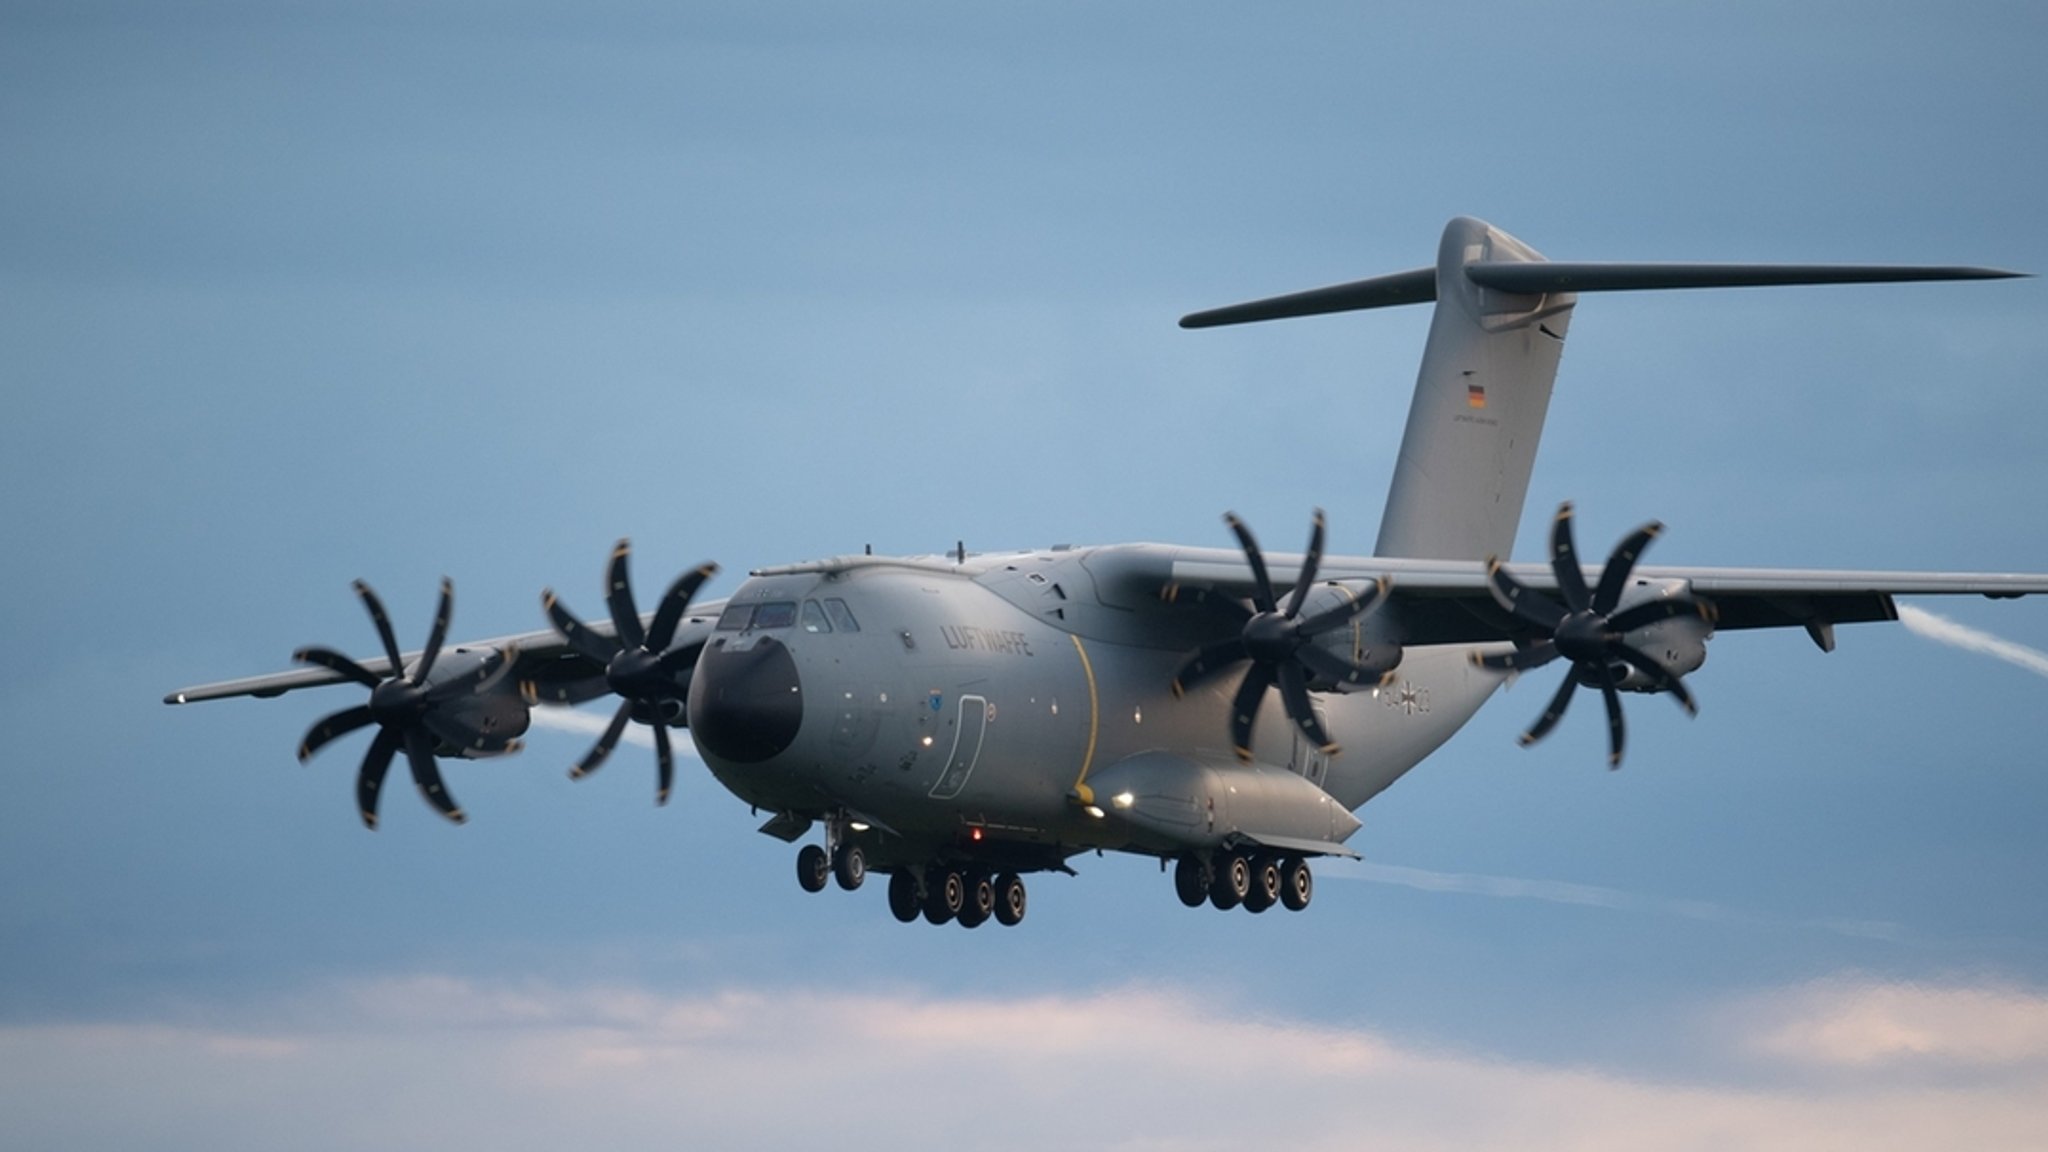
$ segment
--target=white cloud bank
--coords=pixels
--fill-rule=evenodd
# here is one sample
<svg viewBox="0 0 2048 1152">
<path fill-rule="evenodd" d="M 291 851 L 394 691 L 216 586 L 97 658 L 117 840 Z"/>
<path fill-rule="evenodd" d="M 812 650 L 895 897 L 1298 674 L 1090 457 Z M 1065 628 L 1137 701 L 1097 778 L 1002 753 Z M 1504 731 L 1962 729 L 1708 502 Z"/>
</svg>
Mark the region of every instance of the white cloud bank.
<svg viewBox="0 0 2048 1152">
<path fill-rule="evenodd" d="M 631 988 L 495 984 L 428 977 L 366 984 L 284 1007 L 276 1025 L 252 1028 L 80 1025 L 0 1029 L 0 1112 L 19 1147 L 110 1148 L 661 1148 L 972 1148 L 1165 1150 L 1566 1148 L 1596 1150 L 2025 1147 L 2048 1131 L 2048 1025 L 2009 1026 L 2010 1019 L 2048 1019 L 2048 995 L 1843 983 L 1791 990 L 1725 1014 L 1754 1022 L 1734 1046 L 1772 1062 L 1848 1070 L 1823 1090 L 1634 1079 L 1613 1071 L 1522 1063 L 1422 1048 L 1367 1031 L 1260 1018 L 1190 995 L 1140 989 L 1009 999 L 741 989 L 682 996 Z M 1904 1059 L 1937 1062 L 1930 1076 L 1900 1076 Z"/>
</svg>

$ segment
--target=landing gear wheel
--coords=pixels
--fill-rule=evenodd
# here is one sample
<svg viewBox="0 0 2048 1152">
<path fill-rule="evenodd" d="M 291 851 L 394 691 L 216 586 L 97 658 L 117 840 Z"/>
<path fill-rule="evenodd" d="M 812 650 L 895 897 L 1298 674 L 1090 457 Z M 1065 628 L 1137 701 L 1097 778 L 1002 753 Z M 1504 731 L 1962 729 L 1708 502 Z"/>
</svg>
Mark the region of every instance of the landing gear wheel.
<svg viewBox="0 0 2048 1152">
<path fill-rule="evenodd" d="M 973 873 L 966 880 L 964 901 L 958 915 L 958 921 L 964 928 L 975 928 L 987 921 L 994 913 L 996 906 L 996 895 L 993 883 L 986 873 Z"/>
<path fill-rule="evenodd" d="M 1244 901 L 1245 908 L 1252 913 L 1260 913 L 1279 903 L 1282 897 L 1282 882 L 1281 871 L 1278 861 L 1272 857 L 1262 855 L 1251 861 L 1251 884 Z"/>
<path fill-rule="evenodd" d="M 908 923 L 917 919 L 922 909 L 918 891 L 918 879 L 914 872 L 907 870 L 898 870 L 890 875 L 888 883 L 888 903 L 891 913 L 899 922 Z"/>
<path fill-rule="evenodd" d="M 928 879 L 923 911 L 928 922 L 935 925 L 945 924 L 959 915 L 965 902 L 966 888 L 963 876 L 958 871 L 946 870 L 939 873 L 936 882 Z"/>
<path fill-rule="evenodd" d="M 1281 870 L 1282 881 L 1281 899 L 1286 908 L 1292 911 L 1302 911 L 1310 902 L 1313 892 L 1313 878 L 1307 860 L 1299 857 L 1289 857 L 1283 864 Z"/>
<path fill-rule="evenodd" d="M 1232 852 L 1226 856 L 1217 871 L 1210 888 L 1210 902 L 1220 910 L 1230 910 L 1243 903 L 1250 891 L 1252 883 L 1250 862 L 1244 854 Z"/>
<path fill-rule="evenodd" d="M 866 875 L 865 851 L 857 844 L 840 844 L 833 862 L 833 873 L 840 887 L 850 892 L 860 887 Z"/>
<path fill-rule="evenodd" d="M 1174 883 L 1177 896 L 1184 905 L 1191 908 L 1199 907 L 1209 899 L 1209 880 L 1205 876 L 1201 860 L 1192 854 L 1182 856 L 1177 860 L 1174 871 Z"/>
<path fill-rule="evenodd" d="M 999 923 L 1005 926 L 1015 926 L 1024 918 L 1027 908 L 1027 896 L 1024 883 L 1017 874 L 1005 872 L 995 880 L 995 901 L 994 914 Z"/>
<path fill-rule="evenodd" d="M 814 844 L 804 846 L 799 852 L 797 858 L 797 875 L 800 885 L 805 891 L 814 893 L 822 891 L 826 886 L 831 870 L 829 858 L 823 847 Z"/>
</svg>

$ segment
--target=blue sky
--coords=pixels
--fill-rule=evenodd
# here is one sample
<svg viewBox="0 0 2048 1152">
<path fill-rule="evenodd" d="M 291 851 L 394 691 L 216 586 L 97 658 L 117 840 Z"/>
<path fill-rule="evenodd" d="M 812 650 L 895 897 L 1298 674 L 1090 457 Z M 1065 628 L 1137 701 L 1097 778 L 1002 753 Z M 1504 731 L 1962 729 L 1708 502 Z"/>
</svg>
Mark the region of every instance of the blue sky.
<svg viewBox="0 0 2048 1152">
<path fill-rule="evenodd" d="M 0 1109 L 23 1144 L 74 1148 L 654 1144 L 1208 1148 L 1276 1138 L 1306 1147 L 1605 1146 L 2024 1143 L 2048 1127 L 2048 782 L 2041 675 L 1895 626 L 1846 628 L 1830 657 L 1798 635 L 1723 635 L 1694 679 L 1703 714 L 1633 700 L 1628 768 L 1608 774 L 1590 711 L 1529 752 L 1513 746 L 1548 685 L 1523 685 L 1362 814 L 1364 865 L 1326 867 L 1310 914 L 1259 918 L 1182 909 L 1145 861 L 1091 858 L 1034 884 L 1028 923 L 1003 934 L 895 925 L 877 893 L 803 895 L 786 848 L 698 770 L 655 810 L 649 753 L 628 749 L 590 781 L 562 778 L 587 737 L 539 730 L 521 758 L 448 769 L 472 823 L 450 829 L 401 789 L 374 836 L 351 813 L 352 743 L 301 768 L 291 751 L 339 695 L 164 708 L 170 688 L 283 667 L 300 644 L 374 645 L 348 581 L 371 580 L 416 644 L 443 573 L 457 582 L 456 632 L 479 637 L 539 627 L 542 586 L 593 612 L 610 542 L 631 535 L 643 585 L 710 557 L 728 572 L 828 554 L 1147 540 L 1223 545 L 1226 508 L 1286 548 L 1322 505 L 1341 550 L 1370 548 L 1428 315 L 1416 310 L 1187 333 L 1182 312 L 1428 263 L 1445 218 L 1481 215 L 1556 258 L 1988 263 L 2048 273 L 2038 189 L 2048 185 L 2048 19 L 2030 5 L 1490 6 L 1390 15 L 1350 5 L 653 5 L 0 3 L 0 463 L 8 802 L 0 814 Z M 1576 314 L 1519 551 L 1567 498 L 1590 549 L 1659 517 L 1661 563 L 2048 571 L 2048 286 L 2033 282 L 1594 297 Z M 2048 649 L 2048 603 L 1921 605 L 2034 650 Z"/>
</svg>

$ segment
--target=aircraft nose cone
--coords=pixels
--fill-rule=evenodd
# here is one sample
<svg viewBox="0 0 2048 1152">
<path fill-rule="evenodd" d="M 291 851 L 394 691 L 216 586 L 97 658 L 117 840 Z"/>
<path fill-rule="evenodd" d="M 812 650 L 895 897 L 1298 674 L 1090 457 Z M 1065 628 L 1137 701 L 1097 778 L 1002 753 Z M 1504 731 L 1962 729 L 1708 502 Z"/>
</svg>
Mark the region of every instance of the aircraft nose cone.
<svg viewBox="0 0 2048 1152">
<path fill-rule="evenodd" d="M 718 640 L 704 650 L 693 675 L 688 700 L 688 725 L 697 744 L 707 754 L 730 763 L 751 764 L 768 761 L 792 745 L 801 725 L 803 708 L 798 671 L 788 648 L 771 637 L 762 637 L 750 646 L 739 650 Z"/>
</svg>

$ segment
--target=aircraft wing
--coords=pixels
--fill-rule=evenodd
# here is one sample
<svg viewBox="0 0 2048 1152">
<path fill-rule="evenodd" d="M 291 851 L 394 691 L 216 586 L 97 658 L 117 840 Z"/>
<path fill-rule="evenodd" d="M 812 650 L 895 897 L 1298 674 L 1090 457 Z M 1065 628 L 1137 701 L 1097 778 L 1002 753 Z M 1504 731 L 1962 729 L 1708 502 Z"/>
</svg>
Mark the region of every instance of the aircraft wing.
<svg viewBox="0 0 2048 1152">
<path fill-rule="evenodd" d="M 532 685 L 538 698 L 553 703 L 580 703 L 605 693 L 604 667 L 574 650 L 558 631 L 547 629 L 477 641 L 448 642 L 443 651 L 516 648 L 517 660 L 508 679 Z M 348 678 L 325 667 L 304 667 L 292 670 L 187 687 L 165 695 L 165 704 L 180 704 L 242 696 L 272 697 L 296 690 L 346 682 Z M 724 600 L 693 604 L 691 613 L 678 628 L 674 646 L 683 647 L 702 642 L 722 611 Z M 382 656 L 362 658 L 357 662 L 379 678 L 391 675 L 391 661 Z M 615 637 L 615 629 L 609 619 L 591 620 L 586 627 L 601 636 Z M 415 650 L 402 653 L 401 664 L 410 665 L 422 652 Z M 642 615 L 643 627 L 652 621 L 652 614 Z"/>
<path fill-rule="evenodd" d="M 2048 593 L 2048 574 L 1645 566 L 1634 569 L 1634 580 L 1689 582 L 1694 596 L 1711 602 L 1717 611 L 1717 630 L 1803 626 L 1826 648 L 1832 624 L 1897 620 L 1895 597 L 1978 595 L 1999 599 Z M 1390 602 L 1384 610 L 1394 615 L 1402 642 L 1413 645 L 1472 643 L 1517 639 L 1528 630 L 1502 610 L 1488 590 L 1487 569 L 1482 563 L 1385 558 L 1326 557 L 1317 574 L 1319 580 L 1372 580 L 1384 575 L 1391 579 Z M 1204 587 L 1248 599 L 1256 583 L 1241 552 L 1181 549 L 1172 561 L 1172 580 L 1181 586 Z M 1547 563 L 1519 563 L 1502 566 L 1521 585 L 1557 597 L 1558 579 Z M 1270 556 L 1266 559 L 1276 587 L 1288 587 L 1300 572 L 1300 557 Z M 1589 585 L 1599 582 L 1598 568 L 1583 569 Z"/>
</svg>

